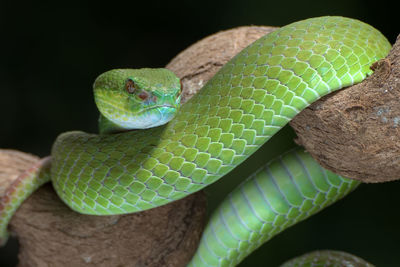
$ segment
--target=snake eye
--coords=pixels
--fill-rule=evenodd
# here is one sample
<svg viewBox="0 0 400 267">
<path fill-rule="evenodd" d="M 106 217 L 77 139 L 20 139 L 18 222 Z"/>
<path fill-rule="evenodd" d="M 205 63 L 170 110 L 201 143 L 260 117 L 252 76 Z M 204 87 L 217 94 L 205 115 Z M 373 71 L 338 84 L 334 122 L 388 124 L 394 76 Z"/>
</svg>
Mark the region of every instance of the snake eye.
<svg viewBox="0 0 400 267">
<path fill-rule="evenodd" d="M 131 79 L 127 79 L 126 83 L 125 84 L 125 90 L 130 94 L 134 93 L 136 89 L 136 87 L 135 82 Z"/>
</svg>

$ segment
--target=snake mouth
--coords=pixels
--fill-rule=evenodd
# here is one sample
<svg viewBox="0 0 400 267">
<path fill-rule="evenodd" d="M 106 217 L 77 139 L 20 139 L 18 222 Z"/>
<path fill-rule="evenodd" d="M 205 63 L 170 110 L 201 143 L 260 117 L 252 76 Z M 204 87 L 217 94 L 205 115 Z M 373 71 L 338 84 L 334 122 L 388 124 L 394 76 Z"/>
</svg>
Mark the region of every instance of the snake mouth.
<svg viewBox="0 0 400 267">
<path fill-rule="evenodd" d="M 142 108 L 142 109 L 135 112 L 136 111 L 129 110 L 129 108 L 125 108 L 119 105 L 119 102 L 114 102 L 104 97 L 99 97 L 95 100 L 100 103 L 109 109 L 110 111 L 110 107 L 113 110 L 118 110 L 120 114 L 121 113 L 130 113 L 134 116 L 154 110 L 162 108 L 168 108 L 176 110 L 179 108 L 179 105 L 166 103 L 158 105 L 154 105 L 149 107 Z M 105 115 L 102 110 L 107 110 L 107 108 L 103 108 L 98 105 L 99 110 L 103 115 L 107 117 L 107 111 Z"/>
<path fill-rule="evenodd" d="M 165 124 L 174 118 L 176 114 L 178 109 L 176 106 L 170 105 L 166 104 L 168 105 L 159 105 L 148 108 L 145 109 L 139 112 L 134 115 L 136 118 L 132 120 L 134 121 L 135 125 L 141 125 L 137 128 L 142 128 L 142 129 L 155 127 L 158 126 Z"/>
<path fill-rule="evenodd" d="M 157 109 L 169 108 L 172 109 L 177 110 L 178 108 L 179 107 L 169 104 L 165 104 L 161 105 L 158 105 L 146 108 L 142 110 L 137 113 L 138 114 L 150 111 Z"/>
<path fill-rule="evenodd" d="M 113 101 L 109 99 L 102 97 L 98 97 L 96 102 L 101 103 L 101 108 L 99 108 L 101 114 L 109 120 L 120 127 L 128 130 L 135 129 L 145 129 L 154 127 L 159 126 L 165 124 L 174 118 L 177 112 L 180 106 L 169 103 L 165 103 L 144 107 L 139 110 L 135 111 L 129 109 L 129 108 L 119 105 Z"/>
</svg>

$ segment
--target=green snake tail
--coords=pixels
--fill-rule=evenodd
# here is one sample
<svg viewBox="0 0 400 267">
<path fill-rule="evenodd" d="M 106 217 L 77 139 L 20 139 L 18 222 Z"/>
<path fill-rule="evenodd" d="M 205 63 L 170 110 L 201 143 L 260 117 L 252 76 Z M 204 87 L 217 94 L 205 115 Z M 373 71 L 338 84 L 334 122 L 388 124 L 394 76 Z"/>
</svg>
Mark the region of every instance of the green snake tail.
<svg viewBox="0 0 400 267">
<path fill-rule="evenodd" d="M 356 181 L 342 177 L 322 168 L 311 156 L 300 149 L 296 149 L 272 161 L 251 176 L 230 194 L 226 198 L 214 212 L 204 232 L 198 249 L 189 266 L 234 266 L 240 262 L 253 251 L 277 234 L 289 227 L 309 217 L 345 196 L 360 184 Z"/>
<path fill-rule="evenodd" d="M 7 227 L 10 220 L 12 216 L 26 198 L 27 198 L 38 188 L 45 183 L 50 181 L 50 156 L 42 159 L 28 169 L 21 173 L 15 181 L 11 184 L 0 198 L 0 246 L 4 245 L 8 238 L 8 234 Z"/>
</svg>

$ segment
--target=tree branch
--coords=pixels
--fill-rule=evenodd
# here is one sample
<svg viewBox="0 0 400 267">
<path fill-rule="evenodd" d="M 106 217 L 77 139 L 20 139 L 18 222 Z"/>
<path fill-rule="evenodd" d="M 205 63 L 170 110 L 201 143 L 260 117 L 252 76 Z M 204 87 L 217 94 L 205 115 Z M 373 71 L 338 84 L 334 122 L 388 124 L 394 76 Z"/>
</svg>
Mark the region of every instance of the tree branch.
<svg viewBox="0 0 400 267">
<path fill-rule="evenodd" d="M 61 202 L 49 184 L 36 192 L 21 206 L 10 223 L 10 230 L 18 235 L 20 245 L 19 266 L 184 266 L 189 261 L 195 250 L 201 234 L 205 217 L 205 198 L 203 193 L 198 193 L 165 206 L 139 213 L 117 216 L 93 216 L 81 215 L 72 211 Z M 397 179 L 397 174 L 400 167 L 399 139 L 400 109 L 398 102 L 400 92 L 399 83 L 400 82 L 398 42 L 387 59 L 377 64 L 375 73 L 364 82 L 323 98 L 299 114 L 291 123 L 298 135 L 298 143 L 304 145 L 309 152 L 325 167 L 341 174 L 370 182 L 384 181 Z M 183 102 L 196 93 L 228 60 L 253 41 L 275 29 L 268 27 L 242 27 L 215 34 L 200 41 L 182 52 L 166 66 L 181 77 L 184 87 Z M 0 150 L 0 188 L 4 189 L 26 169 L 32 164 L 38 161 L 37 157 L 16 151 Z"/>
</svg>

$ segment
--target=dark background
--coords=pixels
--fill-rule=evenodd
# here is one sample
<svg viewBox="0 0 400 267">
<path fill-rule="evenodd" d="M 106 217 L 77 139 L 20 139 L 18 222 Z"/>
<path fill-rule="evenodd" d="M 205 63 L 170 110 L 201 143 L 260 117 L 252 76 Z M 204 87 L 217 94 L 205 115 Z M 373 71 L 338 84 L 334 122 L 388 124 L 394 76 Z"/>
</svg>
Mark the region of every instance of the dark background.
<svg viewBox="0 0 400 267">
<path fill-rule="evenodd" d="M 78 129 L 95 133 L 98 114 L 92 99 L 92 83 L 100 73 L 115 68 L 161 67 L 182 50 L 194 42 L 212 33 L 237 26 L 248 25 L 263 25 L 282 26 L 294 21 L 321 15 L 341 15 L 359 19 L 379 28 L 393 44 L 400 29 L 394 13 L 395 7 L 380 1 L 353 1 L 347 0 L 325 1 L 262 1 L 210 0 L 177 2 L 165 1 L 133 1 L 128 2 L 110 1 L 105 3 L 80 1 L 0 1 L 1 56 L 0 61 L 0 121 L 1 129 L 0 148 L 12 148 L 42 156 L 47 155 L 56 136 L 65 131 Z M 289 258 L 314 249 L 339 249 L 361 256 L 378 266 L 400 266 L 400 231 L 398 227 L 400 216 L 398 210 L 400 182 L 372 185 L 363 185 L 348 197 L 316 216 L 287 230 L 247 258 L 240 266 L 276 266 Z M 261 151 L 257 153 L 245 167 L 241 166 L 234 174 L 208 189 L 211 198 L 210 207 L 214 207 L 217 200 L 222 198 L 222 192 L 234 186 L 231 180 L 240 181 L 266 160 L 267 151 L 277 154 L 292 146 L 293 132 L 287 127 Z M 16 266 L 17 239 L 11 239 L 6 247 L 0 249 L 0 266 Z M 283 139 L 283 145 L 277 145 L 278 139 Z"/>
</svg>

